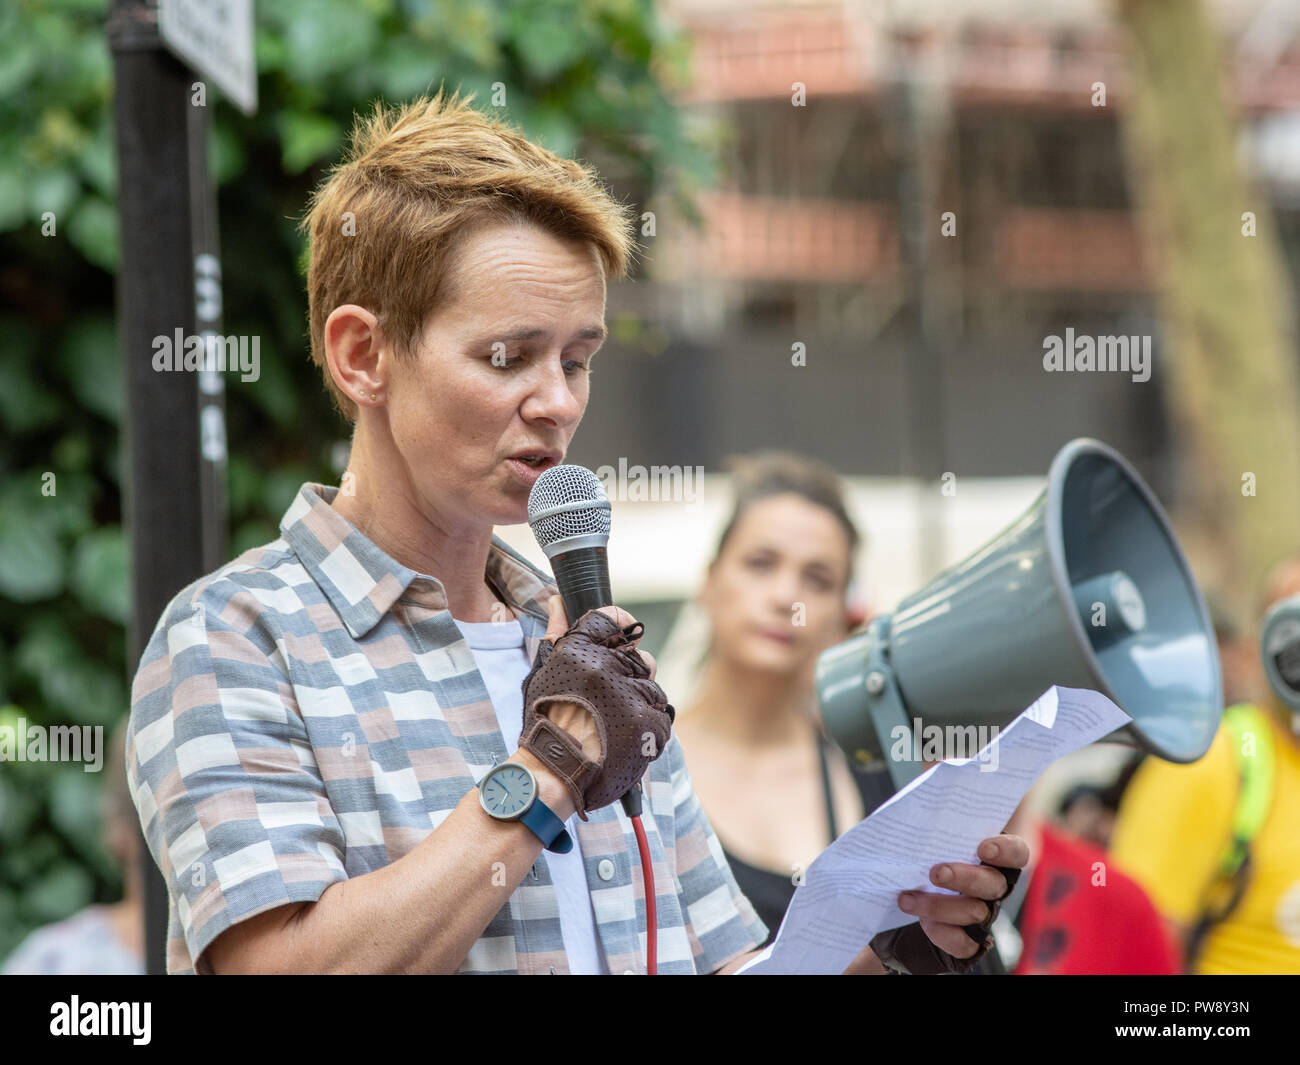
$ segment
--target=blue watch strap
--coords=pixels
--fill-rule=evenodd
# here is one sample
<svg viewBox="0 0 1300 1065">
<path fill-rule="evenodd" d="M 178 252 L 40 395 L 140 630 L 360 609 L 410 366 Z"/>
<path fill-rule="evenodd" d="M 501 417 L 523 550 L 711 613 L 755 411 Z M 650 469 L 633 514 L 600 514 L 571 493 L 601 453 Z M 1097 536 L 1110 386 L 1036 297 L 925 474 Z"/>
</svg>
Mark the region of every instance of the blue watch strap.
<svg viewBox="0 0 1300 1065">
<path fill-rule="evenodd" d="M 543 842 L 545 849 L 554 853 L 563 854 L 570 852 L 573 847 L 573 841 L 560 819 L 540 798 L 536 798 L 529 809 L 518 819 L 525 825 Z"/>
</svg>

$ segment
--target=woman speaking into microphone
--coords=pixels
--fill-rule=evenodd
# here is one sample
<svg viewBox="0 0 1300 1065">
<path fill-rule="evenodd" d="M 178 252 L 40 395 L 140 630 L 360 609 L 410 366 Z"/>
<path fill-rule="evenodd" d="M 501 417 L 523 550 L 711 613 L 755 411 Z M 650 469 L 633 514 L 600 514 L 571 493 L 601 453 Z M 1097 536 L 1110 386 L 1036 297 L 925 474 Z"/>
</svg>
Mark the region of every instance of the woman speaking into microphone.
<svg viewBox="0 0 1300 1065">
<path fill-rule="evenodd" d="M 529 490 L 542 471 L 562 461 L 589 401 L 591 363 L 605 337 L 606 280 L 624 276 L 634 249 L 630 217 L 587 168 L 546 151 L 459 99 L 437 95 L 359 121 L 347 158 L 318 189 L 307 213 L 311 355 L 352 431 L 351 460 L 339 489 L 307 483 L 287 505 L 278 537 L 180 591 L 161 618 L 135 675 L 127 751 L 129 780 L 148 844 L 169 888 L 169 972 L 607 973 L 646 972 L 646 914 L 633 829 L 609 780 L 642 779 L 648 852 L 655 875 L 658 972 L 733 972 L 768 934 L 723 860 L 671 732 L 673 709 L 629 636 L 634 619 L 614 607 L 566 620 L 553 582 L 494 537 L 494 526 L 526 521 Z M 963 929 L 989 919 L 1008 882 L 999 868 L 953 864 L 955 895 L 921 894 L 920 923 L 893 963 L 919 972 L 963 967 L 983 946 Z M 1000 836 L 996 865 L 1014 871 L 1028 857 L 1023 840 Z M 886 971 L 866 943 L 850 971 Z"/>
</svg>

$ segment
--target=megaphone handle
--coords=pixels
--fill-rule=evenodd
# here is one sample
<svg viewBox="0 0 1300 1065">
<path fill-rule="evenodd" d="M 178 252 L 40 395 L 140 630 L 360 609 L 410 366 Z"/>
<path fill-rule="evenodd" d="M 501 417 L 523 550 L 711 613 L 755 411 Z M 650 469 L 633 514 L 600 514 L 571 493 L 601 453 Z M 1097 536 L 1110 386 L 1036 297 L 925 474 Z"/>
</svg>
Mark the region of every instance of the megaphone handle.
<svg viewBox="0 0 1300 1065">
<path fill-rule="evenodd" d="M 978 975 L 1007 975 L 1008 971 L 1000 956 L 995 938 L 994 944 L 974 967 L 967 973 Z"/>
</svg>

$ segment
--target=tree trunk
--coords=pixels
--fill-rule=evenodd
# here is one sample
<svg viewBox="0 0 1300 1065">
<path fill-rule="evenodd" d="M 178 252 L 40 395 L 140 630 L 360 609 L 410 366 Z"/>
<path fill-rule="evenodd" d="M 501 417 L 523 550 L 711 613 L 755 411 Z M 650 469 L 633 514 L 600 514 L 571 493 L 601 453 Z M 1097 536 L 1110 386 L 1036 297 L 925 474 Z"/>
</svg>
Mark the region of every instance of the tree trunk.
<svg viewBox="0 0 1300 1065">
<path fill-rule="evenodd" d="M 1132 94 L 1121 106 L 1138 212 L 1157 288 L 1166 358 L 1154 371 L 1168 374 L 1175 439 L 1186 457 L 1179 485 L 1179 525 L 1193 528 L 1188 544 L 1207 583 L 1216 586 L 1241 621 L 1252 621 L 1262 577 L 1282 556 L 1300 550 L 1300 391 L 1285 273 L 1268 205 L 1243 174 L 1217 33 L 1199 0 L 1119 0 L 1118 13 L 1131 41 Z"/>
</svg>

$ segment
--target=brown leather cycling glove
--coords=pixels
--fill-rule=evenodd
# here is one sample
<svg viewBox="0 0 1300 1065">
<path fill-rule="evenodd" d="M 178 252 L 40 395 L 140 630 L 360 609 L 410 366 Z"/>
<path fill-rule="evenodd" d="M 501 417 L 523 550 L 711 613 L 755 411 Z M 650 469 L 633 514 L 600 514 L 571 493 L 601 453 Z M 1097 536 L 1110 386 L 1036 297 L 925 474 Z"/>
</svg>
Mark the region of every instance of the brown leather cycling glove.
<svg viewBox="0 0 1300 1065">
<path fill-rule="evenodd" d="M 606 614 L 593 609 L 584 614 L 558 641 L 542 641 L 533 668 L 523 681 L 524 713 L 520 744 L 565 780 L 579 815 L 585 822 L 588 811 L 613 803 L 641 779 L 649 763 L 657 759 L 669 741 L 675 712 L 662 689 L 650 677 L 650 669 L 631 643 L 644 629 L 640 622 L 623 629 Z M 573 702 L 586 708 L 596 722 L 603 754 L 599 763 L 587 758 L 576 740 L 539 711 L 552 702 Z"/>
<path fill-rule="evenodd" d="M 980 946 L 975 954 L 967 958 L 959 958 L 942 950 L 927 937 L 919 922 L 915 921 L 907 925 L 878 933 L 871 941 L 872 950 L 886 967 L 896 973 L 915 975 L 929 975 L 966 972 L 988 952 L 987 940 L 991 935 L 991 927 L 999 911 L 1001 900 L 986 902 L 990 911 L 986 921 L 964 927 L 965 933 Z M 1008 885 L 1002 899 L 1009 896 L 1017 883 L 1021 870 L 1017 868 L 992 866 L 1004 874 Z"/>
</svg>

